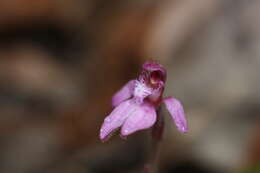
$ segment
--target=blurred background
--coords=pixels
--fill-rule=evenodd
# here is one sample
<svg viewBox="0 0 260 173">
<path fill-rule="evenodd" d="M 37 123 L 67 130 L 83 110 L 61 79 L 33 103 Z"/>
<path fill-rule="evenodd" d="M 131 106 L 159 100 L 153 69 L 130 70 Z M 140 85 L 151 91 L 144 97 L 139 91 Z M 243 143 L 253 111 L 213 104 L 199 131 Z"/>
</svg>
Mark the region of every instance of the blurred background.
<svg viewBox="0 0 260 173">
<path fill-rule="evenodd" d="M 113 93 L 129 80 L 135 78 L 140 71 L 141 64 L 147 60 L 155 60 L 163 64 L 168 71 L 168 77 L 165 94 L 174 96 L 181 100 L 184 105 L 189 125 L 189 133 L 185 134 L 178 133 L 167 112 L 163 109 L 166 122 L 166 128 L 158 160 L 159 173 L 260 173 L 260 81 L 259 77 L 260 59 L 260 1 L 254 0 L 109 0 L 0 0 L 0 154 L 0 173 L 124 173 L 141 172 L 153 149 L 147 141 L 148 130 L 137 133 L 124 140 L 115 135 L 107 143 L 102 143 L 98 138 L 99 129 L 104 117 L 112 110 L 110 101 Z"/>
</svg>

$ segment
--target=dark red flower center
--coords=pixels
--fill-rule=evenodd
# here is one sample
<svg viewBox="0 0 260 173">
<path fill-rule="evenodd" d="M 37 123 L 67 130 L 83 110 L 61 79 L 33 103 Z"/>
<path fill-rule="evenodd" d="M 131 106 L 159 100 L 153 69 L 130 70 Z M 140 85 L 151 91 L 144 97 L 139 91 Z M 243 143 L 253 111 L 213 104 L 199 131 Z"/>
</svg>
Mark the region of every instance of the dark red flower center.
<svg viewBox="0 0 260 173">
<path fill-rule="evenodd" d="M 162 71 L 157 70 L 159 71 L 154 71 L 150 73 L 150 78 L 149 78 L 150 80 L 149 81 L 150 85 L 154 88 L 158 87 L 158 85 L 160 82 L 164 82 L 164 77 L 162 73 L 160 72 Z"/>
<path fill-rule="evenodd" d="M 155 84 L 159 82 L 159 81 L 163 81 L 163 77 L 160 71 L 153 71 L 150 76 L 150 82 L 153 84 Z"/>
</svg>

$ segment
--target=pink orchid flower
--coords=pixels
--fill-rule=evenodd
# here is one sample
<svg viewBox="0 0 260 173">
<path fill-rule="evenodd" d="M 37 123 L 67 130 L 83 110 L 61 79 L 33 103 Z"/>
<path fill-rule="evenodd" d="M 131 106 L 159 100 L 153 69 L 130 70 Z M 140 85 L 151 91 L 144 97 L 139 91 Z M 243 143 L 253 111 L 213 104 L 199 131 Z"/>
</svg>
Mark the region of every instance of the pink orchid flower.
<svg viewBox="0 0 260 173">
<path fill-rule="evenodd" d="M 183 133 L 187 132 L 188 129 L 183 107 L 181 103 L 176 99 L 172 97 L 162 98 L 163 93 L 166 80 L 166 71 L 159 63 L 153 62 L 145 62 L 143 65 L 143 69 L 138 79 L 131 80 L 125 85 L 113 96 L 112 101 L 112 105 L 114 109 L 105 119 L 100 130 L 100 139 L 103 141 L 109 138 L 113 132 L 117 129 L 121 127 L 121 136 L 126 136 L 131 134 L 137 131 L 145 129 L 152 127 L 155 123 L 157 119 L 156 111 L 163 101 L 166 107 L 169 112 L 179 131 Z"/>
</svg>

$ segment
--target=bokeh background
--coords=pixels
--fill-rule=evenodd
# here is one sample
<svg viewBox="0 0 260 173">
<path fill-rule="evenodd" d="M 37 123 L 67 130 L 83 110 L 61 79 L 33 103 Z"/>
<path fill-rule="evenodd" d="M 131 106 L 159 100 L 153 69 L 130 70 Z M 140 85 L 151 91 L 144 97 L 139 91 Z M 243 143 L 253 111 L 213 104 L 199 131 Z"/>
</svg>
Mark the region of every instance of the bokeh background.
<svg viewBox="0 0 260 173">
<path fill-rule="evenodd" d="M 189 133 L 185 134 L 178 133 L 167 112 L 163 109 L 166 122 L 166 129 L 160 150 L 158 161 L 159 173 L 260 173 L 260 167 L 260 22 L 260 1 L 256 0 L 98 0 L 0 0 L 0 7 L 0 173 L 124 173 L 141 172 L 153 149 L 147 139 L 148 130 L 132 135 L 126 140 L 122 140 L 116 135 L 104 144 L 98 138 L 99 129 L 104 118 L 111 110 L 110 96 L 125 83 L 138 75 L 142 63 L 147 60 L 155 60 L 163 64 L 168 71 L 168 77 L 165 95 L 173 95 L 183 102 L 189 125 Z"/>
</svg>

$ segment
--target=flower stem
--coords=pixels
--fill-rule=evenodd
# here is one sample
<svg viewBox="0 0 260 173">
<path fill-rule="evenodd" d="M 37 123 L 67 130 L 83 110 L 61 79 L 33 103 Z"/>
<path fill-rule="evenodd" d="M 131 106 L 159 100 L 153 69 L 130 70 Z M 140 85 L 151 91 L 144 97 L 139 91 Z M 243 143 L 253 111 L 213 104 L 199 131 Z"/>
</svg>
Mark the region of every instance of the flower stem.
<svg viewBox="0 0 260 173">
<path fill-rule="evenodd" d="M 158 171 L 158 167 L 160 144 L 162 140 L 163 136 L 164 126 L 164 119 L 161 113 L 161 111 L 160 106 L 159 109 L 157 111 L 157 120 L 153 127 L 152 126 L 151 137 L 152 137 L 151 152 L 149 158 L 148 163 L 145 164 L 143 173 L 157 173 Z"/>
</svg>

